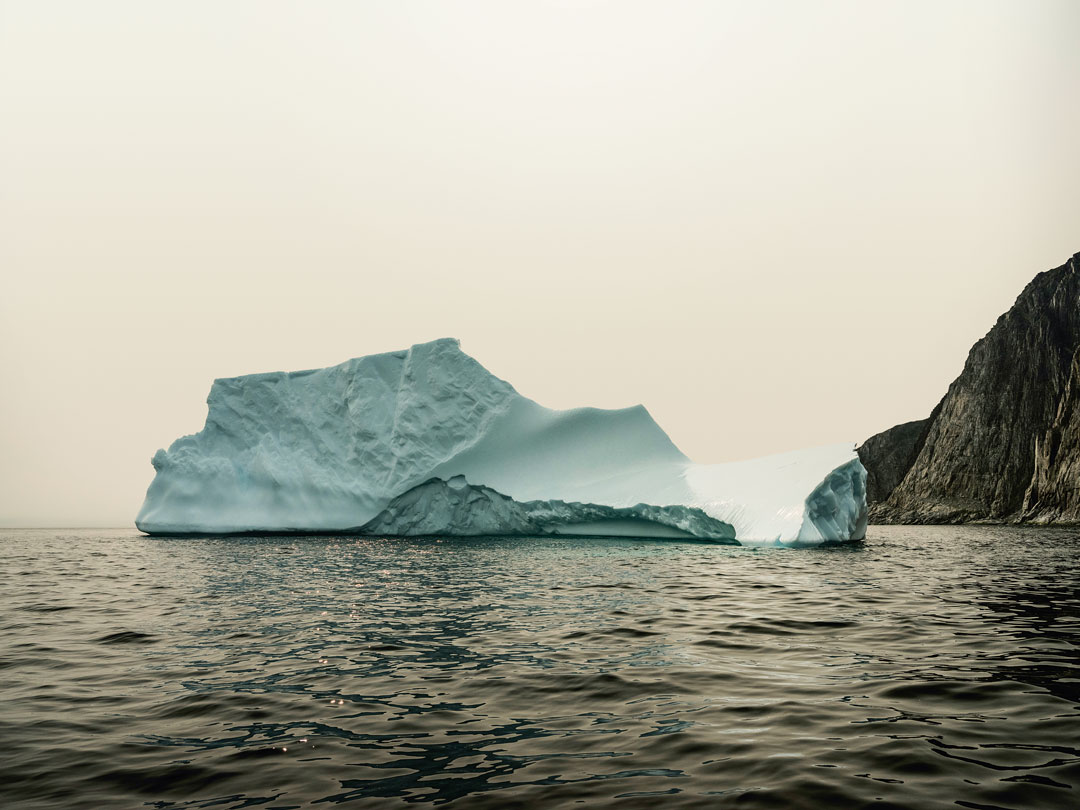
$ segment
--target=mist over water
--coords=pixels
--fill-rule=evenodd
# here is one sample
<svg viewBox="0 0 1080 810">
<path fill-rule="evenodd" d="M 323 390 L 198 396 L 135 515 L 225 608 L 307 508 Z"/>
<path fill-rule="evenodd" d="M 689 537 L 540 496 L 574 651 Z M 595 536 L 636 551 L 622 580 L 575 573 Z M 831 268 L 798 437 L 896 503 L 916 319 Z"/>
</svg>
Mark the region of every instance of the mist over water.
<svg viewBox="0 0 1080 810">
<path fill-rule="evenodd" d="M 750 549 L 668 541 L 539 539 L 405 540 L 346 538 L 154 539 L 126 530 L 0 530 L 0 805 L 19 808 L 293 808 L 335 804 L 377 808 L 448 804 L 454 808 L 575 807 L 880 807 L 1059 808 L 1075 803 L 1080 789 L 1080 531 L 1010 527 L 871 527 L 866 545 L 816 550 Z"/>
</svg>

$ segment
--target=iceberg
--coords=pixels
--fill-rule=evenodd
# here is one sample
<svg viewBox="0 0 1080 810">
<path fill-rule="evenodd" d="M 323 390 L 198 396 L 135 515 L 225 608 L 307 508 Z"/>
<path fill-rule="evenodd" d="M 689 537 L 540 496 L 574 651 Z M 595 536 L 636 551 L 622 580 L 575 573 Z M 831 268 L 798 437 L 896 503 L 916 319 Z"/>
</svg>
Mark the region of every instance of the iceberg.
<svg viewBox="0 0 1080 810">
<path fill-rule="evenodd" d="M 726 464 L 696 464 L 682 454 L 642 405 L 613 411 L 586 407 L 562 411 L 549 409 L 523 396 L 460 349 L 457 339 L 440 339 L 400 351 L 357 358 L 325 369 L 245 375 L 213 381 L 204 429 L 156 452 L 152 460 L 156 473 L 135 523 L 141 531 L 156 535 L 263 533 L 342 533 L 391 536 L 573 535 L 694 539 L 733 544 L 812 545 L 863 539 L 866 527 L 866 473 L 851 443 Z"/>
</svg>

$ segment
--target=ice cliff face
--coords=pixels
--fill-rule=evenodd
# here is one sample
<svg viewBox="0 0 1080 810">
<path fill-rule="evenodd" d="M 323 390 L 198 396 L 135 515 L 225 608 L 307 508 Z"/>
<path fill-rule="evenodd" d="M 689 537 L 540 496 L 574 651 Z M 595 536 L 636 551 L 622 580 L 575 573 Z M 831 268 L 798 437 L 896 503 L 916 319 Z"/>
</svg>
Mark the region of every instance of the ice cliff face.
<svg viewBox="0 0 1080 810">
<path fill-rule="evenodd" d="M 443 339 L 398 352 L 359 358 L 325 369 L 243 376 L 215 381 L 208 398 L 209 412 L 204 430 L 157 452 L 152 462 L 157 472 L 135 524 L 145 532 L 162 534 L 267 531 L 335 531 L 395 535 L 575 534 L 697 538 L 723 542 L 815 543 L 861 539 L 866 528 L 865 472 L 849 444 L 723 466 L 691 464 L 641 406 L 611 411 L 586 408 L 555 412 L 523 397 L 460 350 L 456 340 Z"/>
</svg>

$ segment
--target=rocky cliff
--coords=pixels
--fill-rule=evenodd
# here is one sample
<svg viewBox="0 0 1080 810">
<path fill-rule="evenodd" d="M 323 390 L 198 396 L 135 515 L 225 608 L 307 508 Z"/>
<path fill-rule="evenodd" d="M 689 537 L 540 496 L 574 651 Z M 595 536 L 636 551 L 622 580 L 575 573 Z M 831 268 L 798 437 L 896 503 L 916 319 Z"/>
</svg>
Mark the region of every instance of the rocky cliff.
<svg viewBox="0 0 1080 810">
<path fill-rule="evenodd" d="M 1023 518 L 1039 522 L 1080 522 L 1080 348 L 1072 357 L 1070 375 L 1053 424 L 1042 439 L 1037 441 L 1035 451 L 1035 472 L 1024 499 Z"/>
<path fill-rule="evenodd" d="M 974 345 L 960 374 L 929 418 L 921 423 L 906 423 L 870 438 L 859 448 L 860 457 L 869 474 L 872 523 L 934 523 L 982 520 L 1080 520 L 1080 354 L 1080 257 L 1079 253 L 1061 267 L 1038 274 L 985 337 Z"/>
<path fill-rule="evenodd" d="M 857 452 L 868 473 L 866 489 L 868 502 L 873 503 L 884 501 L 905 476 L 922 446 L 930 420 L 924 419 L 898 425 L 872 437 L 858 447 Z"/>
</svg>

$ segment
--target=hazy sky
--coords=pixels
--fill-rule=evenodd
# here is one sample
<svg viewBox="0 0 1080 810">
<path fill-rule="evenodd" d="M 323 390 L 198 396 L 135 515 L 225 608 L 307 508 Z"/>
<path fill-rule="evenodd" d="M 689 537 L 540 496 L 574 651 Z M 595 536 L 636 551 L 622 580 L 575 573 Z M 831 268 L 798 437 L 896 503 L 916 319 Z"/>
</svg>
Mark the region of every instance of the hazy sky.
<svg viewBox="0 0 1080 810">
<path fill-rule="evenodd" d="M 1080 2 L 1058 2 L 679 2 L 309 2 L 4 2 L 0 4 L 0 525 L 130 525 L 152 475 L 152 452 L 201 427 L 213 377 L 321 366 L 446 335 L 526 395 L 552 407 L 645 405 L 683 450 L 697 461 L 722 461 L 865 437 L 901 421 L 925 417 L 961 368 L 967 352 L 1037 272 L 1059 265 L 1080 248 Z"/>
</svg>

